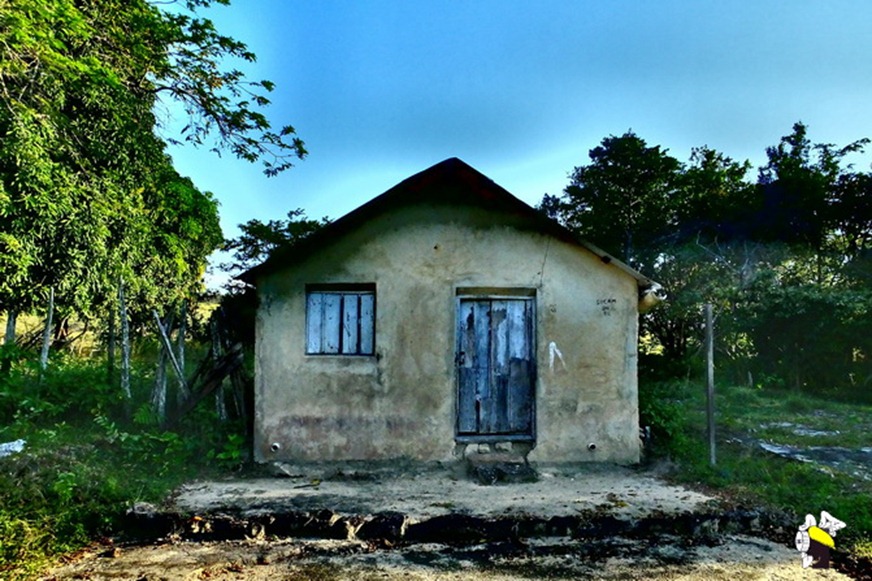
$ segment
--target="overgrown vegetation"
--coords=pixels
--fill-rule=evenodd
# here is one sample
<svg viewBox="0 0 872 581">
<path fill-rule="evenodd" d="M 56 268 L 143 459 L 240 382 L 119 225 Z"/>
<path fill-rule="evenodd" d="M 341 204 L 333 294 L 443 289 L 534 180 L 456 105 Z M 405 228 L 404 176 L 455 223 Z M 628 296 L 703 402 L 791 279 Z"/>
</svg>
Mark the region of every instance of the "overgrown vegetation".
<svg viewBox="0 0 872 581">
<path fill-rule="evenodd" d="M 651 428 L 651 456 L 672 459 L 676 478 L 719 489 L 748 506 L 763 504 L 801 515 L 827 510 L 850 524 L 840 535 L 839 547 L 868 555 L 872 546 L 872 483 L 848 466 L 837 468 L 785 459 L 762 450 L 760 442 L 801 446 L 837 446 L 857 449 L 870 446 L 872 390 L 872 202 L 872 174 L 856 167 L 870 140 L 863 138 L 842 146 L 812 142 L 805 124 L 796 122 L 791 132 L 766 151 L 767 162 L 750 179 L 751 163 L 737 161 L 708 147 L 695 148 L 687 162 L 681 162 L 659 146 L 650 146 L 633 132 L 607 137 L 589 153 L 589 162 L 572 170 L 569 184 L 560 196 L 546 195 L 539 208 L 663 285 L 664 303 L 642 317 L 639 367 L 641 424 Z M 715 356 L 722 388 L 718 392 L 718 463 L 710 467 L 705 426 L 704 388 L 691 379 L 703 377 L 703 306 L 707 302 L 715 307 Z"/>
<path fill-rule="evenodd" d="M 202 404 L 173 431 L 159 427 L 148 403 L 153 382 L 154 356 L 146 346 L 133 368 L 131 385 L 135 402 L 141 402 L 130 416 L 116 381 L 108 381 L 105 363 L 70 356 L 57 358 L 52 366 L 42 374 L 31 356 L 20 355 L 10 372 L 0 378 L 0 443 L 24 439 L 24 450 L 0 459 L 0 578 L 29 579 L 56 555 L 77 549 L 93 540 L 116 532 L 120 517 L 135 501 L 158 502 L 180 483 L 195 476 L 237 467 L 244 459 L 244 431 L 239 421 L 220 422 L 212 405 Z"/>
<path fill-rule="evenodd" d="M 640 398 L 642 424 L 652 426 L 651 460 L 658 461 L 668 458 L 673 462 L 672 476 L 682 482 L 716 489 L 747 508 L 769 506 L 794 514 L 798 526 L 805 514 L 819 515 L 824 509 L 849 525 L 839 533 L 838 548 L 865 555 L 872 544 L 872 505 L 868 502 L 872 491 L 872 482 L 848 469 L 840 469 L 778 457 L 762 449 L 759 442 L 801 446 L 831 446 L 856 447 L 869 446 L 872 409 L 867 405 L 842 403 L 803 394 L 788 395 L 777 389 L 758 387 L 719 386 L 717 392 L 717 464 L 710 466 L 705 414 L 705 387 L 697 382 L 673 381 L 644 384 Z M 797 433 L 796 426 L 827 433 L 813 436 Z"/>
</svg>

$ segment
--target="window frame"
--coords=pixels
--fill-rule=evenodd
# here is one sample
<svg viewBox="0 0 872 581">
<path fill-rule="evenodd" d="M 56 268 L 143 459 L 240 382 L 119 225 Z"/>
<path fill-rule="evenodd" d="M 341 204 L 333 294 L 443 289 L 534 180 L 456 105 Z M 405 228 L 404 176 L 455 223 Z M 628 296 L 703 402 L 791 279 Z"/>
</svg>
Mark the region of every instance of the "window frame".
<svg viewBox="0 0 872 581">
<path fill-rule="evenodd" d="M 305 287 L 305 356 L 374 357 L 376 347 L 376 288 L 374 283 L 310 284 Z M 328 314 L 328 309 L 337 311 L 331 319 Z M 348 341 L 354 341 L 353 349 L 348 346 Z M 317 316 L 312 309 L 317 305 L 318 311 Z"/>
</svg>

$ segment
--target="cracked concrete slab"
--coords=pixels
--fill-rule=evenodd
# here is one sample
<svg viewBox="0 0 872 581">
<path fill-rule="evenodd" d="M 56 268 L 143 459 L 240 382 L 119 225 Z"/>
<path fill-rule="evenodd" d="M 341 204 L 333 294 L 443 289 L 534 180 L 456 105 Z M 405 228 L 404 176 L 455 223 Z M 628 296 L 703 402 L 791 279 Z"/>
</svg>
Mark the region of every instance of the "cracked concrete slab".
<svg viewBox="0 0 872 581">
<path fill-rule="evenodd" d="M 474 515 L 488 518 L 517 515 L 532 515 L 544 518 L 573 515 L 599 509 L 620 518 L 641 518 L 657 515 L 718 511 L 719 502 L 713 497 L 665 482 L 646 472 L 621 466 L 578 464 L 569 465 L 537 466 L 539 481 L 490 486 L 484 486 L 466 478 L 450 466 L 407 467 L 393 471 L 365 470 L 348 467 L 299 466 L 287 470 L 292 476 L 281 478 L 243 478 L 226 480 L 193 482 L 180 488 L 172 500 L 172 506 L 181 512 L 196 514 L 222 511 L 245 515 L 254 515 L 283 510 L 314 510 L 327 508 L 340 514 L 372 514 L 382 512 L 399 512 L 419 521 L 450 514 Z"/>
</svg>

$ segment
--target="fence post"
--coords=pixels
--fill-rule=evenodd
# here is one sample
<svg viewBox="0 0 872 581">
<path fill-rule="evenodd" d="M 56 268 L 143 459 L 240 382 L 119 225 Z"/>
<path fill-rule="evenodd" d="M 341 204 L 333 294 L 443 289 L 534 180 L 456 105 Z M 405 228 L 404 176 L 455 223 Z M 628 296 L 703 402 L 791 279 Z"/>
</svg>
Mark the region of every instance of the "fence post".
<svg viewBox="0 0 872 581">
<path fill-rule="evenodd" d="M 710 463 L 713 467 L 716 463 L 715 430 L 715 406 L 714 399 L 715 395 L 714 386 L 714 347 L 713 349 L 714 340 L 712 305 L 708 302 L 705 306 L 705 318 L 706 368 L 707 404 L 707 415 L 708 433 L 710 456 Z"/>
</svg>

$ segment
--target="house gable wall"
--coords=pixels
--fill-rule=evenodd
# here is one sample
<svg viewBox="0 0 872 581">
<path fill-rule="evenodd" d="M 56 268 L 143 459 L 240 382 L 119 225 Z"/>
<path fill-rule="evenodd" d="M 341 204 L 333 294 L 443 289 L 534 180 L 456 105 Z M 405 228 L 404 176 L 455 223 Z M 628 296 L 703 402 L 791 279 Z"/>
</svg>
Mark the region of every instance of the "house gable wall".
<svg viewBox="0 0 872 581">
<path fill-rule="evenodd" d="M 529 458 L 544 461 L 637 461 L 639 456 L 636 370 L 637 281 L 582 248 L 529 229 L 520 217 L 469 207 L 417 205 L 387 211 L 289 268 L 277 270 L 258 281 L 259 305 L 257 321 L 255 423 L 255 457 L 258 461 L 399 458 L 450 460 L 455 450 L 455 321 L 458 289 L 517 288 L 535 292 L 537 318 L 534 335 L 538 365 L 536 388 L 536 447 Z M 375 356 L 306 355 L 306 284 L 376 283 Z"/>
</svg>

